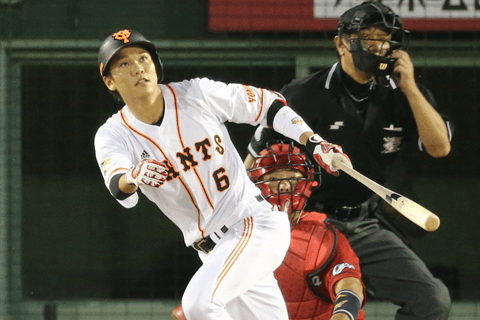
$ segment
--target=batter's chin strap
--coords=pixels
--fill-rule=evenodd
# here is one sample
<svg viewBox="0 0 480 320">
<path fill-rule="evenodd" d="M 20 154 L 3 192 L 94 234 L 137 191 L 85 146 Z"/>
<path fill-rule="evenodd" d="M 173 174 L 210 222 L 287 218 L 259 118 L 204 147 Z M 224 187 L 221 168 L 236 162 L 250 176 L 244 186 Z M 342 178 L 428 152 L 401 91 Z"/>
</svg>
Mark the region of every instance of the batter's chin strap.
<svg viewBox="0 0 480 320">
<path fill-rule="evenodd" d="M 334 306 L 334 310 L 333 314 L 339 313 L 343 313 L 348 315 L 351 320 L 356 320 L 361 308 L 362 302 L 359 296 L 352 291 L 348 290 L 343 290 L 337 293 Z"/>
</svg>

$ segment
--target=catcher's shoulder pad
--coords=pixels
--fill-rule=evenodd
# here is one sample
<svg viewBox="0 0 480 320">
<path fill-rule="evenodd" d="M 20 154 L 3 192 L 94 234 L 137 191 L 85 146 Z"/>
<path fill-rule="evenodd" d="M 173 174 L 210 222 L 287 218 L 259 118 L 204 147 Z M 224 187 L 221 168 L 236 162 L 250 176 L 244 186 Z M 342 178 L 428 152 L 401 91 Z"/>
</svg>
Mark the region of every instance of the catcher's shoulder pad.
<svg viewBox="0 0 480 320">
<path fill-rule="evenodd" d="M 292 235 L 290 247 L 282 264 L 274 273 L 278 281 L 288 307 L 289 313 L 297 315 L 302 314 L 304 315 L 312 313 L 311 307 L 312 303 L 318 306 L 318 296 L 324 300 L 322 301 L 330 302 L 330 300 L 320 293 L 321 283 L 314 273 L 320 272 L 331 259 L 334 251 L 336 235 L 324 222 L 326 216 L 314 213 L 308 215 L 304 217 L 292 229 Z M 330 303 L 322 304 L 321 310 L 326 312 Z"/>
<path fill-rule="evenodd" d="M 327 296 L 323 295 L 320 290 L 323 280 L 320 276 L 321 272 L 328 266 L 332 259 L 337 248 L 338 238 L 336 229 L 330 224 L 325 222 L 326 215 L 313 212 L 307 214 L 307 216 L 300 221 L 299 226 L 302 229 L 305 237 L 308 233 L 310 238 L 308 248 L 305 256 L 304 271 L 306 275 L 305 279 L 310 290 L 317 296 L 327 301 L 331 300 Z"/>
</svg>

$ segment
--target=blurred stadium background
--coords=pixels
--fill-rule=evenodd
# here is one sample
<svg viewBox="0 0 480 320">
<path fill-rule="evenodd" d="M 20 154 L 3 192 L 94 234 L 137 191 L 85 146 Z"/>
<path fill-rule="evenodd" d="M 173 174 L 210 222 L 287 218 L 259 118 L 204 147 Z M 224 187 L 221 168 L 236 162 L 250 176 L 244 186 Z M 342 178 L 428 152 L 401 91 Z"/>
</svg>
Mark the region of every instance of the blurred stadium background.
<svg viewBox="0 0 480 320">
<path fill-rule="evenodd" d="M 135 3 L 125 0 L 0 0 L 0 320 L 109 319 L 169 319 L 170 311 L 179 303 L 183 290 L 200 263 L 193 249 L 185 247 L 180 232 L 144 196 L 135 209 L 125 210 L 108 194 L 94 157 L 93 138 L 98 127 L 120 107 L 108 94 L 98 73 L 97 54 L 100 44 L 112 32 L 126 27 L 139 31 L 156 44 L 165 69 L 165 83 L 195 77 L 206 77 L 226 82 L 237 82 L 277 90 L 293 79 L 330 65 L 338 60 L 332 41 L 338 16 L 347 8 L 362 1 L 348 0 L 145 0 Z M 454 303 L 451 319 L 480 319 L 480 238 L 479 234 L 480 182 L 480 42 L 480 2 L 476 0 L 383 0 L 404 17 L 405 28 L 411 30 L 409 52 L 416 67 L 416 77 L 434 93 L 442 112 L 450 115 L 456 126 L 452 152 L 447 158 L 431 161 L 420 155 L 411 158 L 411 185 L 402 192 L 441 216 L 442 224 L 439 230 L 416 241 L 415 249 L 434 273 L 448 285 Z M 371 299 L 366 307 L 368 319 L 392 319 L 396 306 Z M 244 125 L 228 124 L 241 156 L 246 156 L 246 146 L 254 128 Z"/>
</svg>

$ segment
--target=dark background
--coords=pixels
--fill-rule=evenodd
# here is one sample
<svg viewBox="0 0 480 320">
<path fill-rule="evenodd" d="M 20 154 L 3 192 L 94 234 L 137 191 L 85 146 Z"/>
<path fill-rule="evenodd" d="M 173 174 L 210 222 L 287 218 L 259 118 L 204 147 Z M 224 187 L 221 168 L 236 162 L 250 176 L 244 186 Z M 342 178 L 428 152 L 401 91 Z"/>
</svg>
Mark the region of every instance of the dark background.
<svg viewBox="0 0 480 320">
<path fill-rule="evenodd" d="M 200 264 L 195 251 L 184 246 L 180 231 L 143 196 L 135 208 L 126 210 L 112 198 L 105 187 L 94 156 L 93 139 L 97 128 L 121 107 L 108 94 L 98 74 L 98 69 L 93 60 L 90 65 L 55 66 L 32 62 L 22 65 L 21 75 L 22 127 L 22 290 L 25 299 L 115 299 L 180 298 L 188 281 Z M 480 150 L 479 103 L 480 67 L 448 67 L 416 68 L 416 77 L 434 93 L 441 110 L 450 116 L 456 125 L 452 151 L 448 158 L 432 160 L 421 154 L 410 156 L 411 189 L 406 194 L 439 215 L 442 221 L 440 229 L 417 241 L 414 247 L 428 265 L 448 286 L 455 301 L 480 300 L 480 255 L 477 211 L 480 206 Z M 212 33 L 208 31 L 208 0 L 190 0 L 170 1 L 146 0 L 133 5 L 130 1 L 56 0 L 25 1 L 15 6 L 0 5 L 0 40 L 43 39 L 102 40 L 114 30 L 127 27 L 140 31 L 152 40 L 217 40 L 246 41 L 261 39 L 266 41 L 299 40 L 299 52 L 302 40 L 333 39 L 332 32 L 264 33 Z M 165 82 L 205 76 L 219 81 L 245 83 L 277 91 L 296 76 L 294 67 L 171 66 L 164 58 Z M 479 33 L 427 32 L 412 34 L 412 42 L 433 41 L 450 43 L 453 50 L 447 53 L 455 57 L 457 40 L 475 44 Z M 242 156 L 246 156 L 246 146 L 254 128 L 247 125 L 229 124 L 233 140 Z"/>
</svg>

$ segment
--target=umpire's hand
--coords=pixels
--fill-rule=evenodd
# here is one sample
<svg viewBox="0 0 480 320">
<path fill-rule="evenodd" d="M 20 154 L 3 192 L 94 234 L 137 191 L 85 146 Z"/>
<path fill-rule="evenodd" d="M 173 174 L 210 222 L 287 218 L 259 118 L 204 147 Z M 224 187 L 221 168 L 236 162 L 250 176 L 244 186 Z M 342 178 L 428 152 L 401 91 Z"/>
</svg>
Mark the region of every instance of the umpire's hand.
<svg viewBox="0 0 480 320">
<path fill-rule="evenodd" d="M 397 58 L 397 60 L 394 65 L 393 74 L 394 79 L 396 83 L 403 93 L 407 94 L 413 90 L 415 90 L 417 87 L 414 76 L 414 68 L 413 64 L 409 55 L 406 51 L 400 50 L 395 50 L 390 57 Z"/>
</svg>

